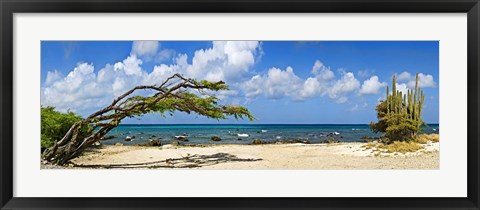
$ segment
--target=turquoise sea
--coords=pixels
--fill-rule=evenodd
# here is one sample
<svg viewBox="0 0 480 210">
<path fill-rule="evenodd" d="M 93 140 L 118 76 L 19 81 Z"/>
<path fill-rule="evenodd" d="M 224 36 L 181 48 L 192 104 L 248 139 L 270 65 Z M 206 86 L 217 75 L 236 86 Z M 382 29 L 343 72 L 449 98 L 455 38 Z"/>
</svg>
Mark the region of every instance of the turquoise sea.
<svg viewBox="0 0 480 210">
<path fill-rule="evenodd" d="M 313 143 L 319 143 L 333 137 L 338 140 L 345 142 L 358 142 L 363 141 L 362 137 L 366 136 L 377 137 L 381 135 L 372 133 L 368 125 L 364 124 L 347 125 L 345 124 L 336 125 L 328 124 L 186 124 L 164 125 L 141 125 L 137 124 L 133 125 L 122 124 L 111 131 L 107 136 L 115 136 L 114 138 L 102 141 L 103 144 L 114 144 L 118 142 L 125 144 L 141 144 L 146 143 L 153 139 L 162 141 L 162 144 L 167 144 L 174 141 L 178 141 L 176 137 L 185 136 L 189 141 L 184 143 L 199 144 L 249 144 L 255 139 L 261 139 L 262 141 L 271 142 L 296 139 L 307 140 Z M 426 134 L 439 132 L 439 124 L 429 124 L 428 127 L 422 127 Z M 211 141 L 212 136 L 220 137 L 222 141 Z M 124 141 L 127 136 L 132 138 L 132 141 Z"/>
</svg>

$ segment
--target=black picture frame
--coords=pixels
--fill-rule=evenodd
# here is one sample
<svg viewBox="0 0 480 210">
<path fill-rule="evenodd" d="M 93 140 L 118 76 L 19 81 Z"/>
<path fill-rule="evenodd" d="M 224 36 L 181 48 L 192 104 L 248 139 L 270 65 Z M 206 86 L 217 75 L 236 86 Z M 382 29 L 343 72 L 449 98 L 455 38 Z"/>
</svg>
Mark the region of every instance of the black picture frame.
<svg viewBox="0 0 480 210">
<path fill-rule="evenodd" d="M 0 130 L 0 205 L 1 209 L 168 209 L 375 209 L 479 209 L 479 154 L 480 150 L 478 142 L 480 130 L 478 126 L 479 112 L 479 62 L 480 58 L 479 35 L 480 5 L 478 0 L 351 0 L 240 0 L 136 0 L 71 0 L 0 0 L 1 17 L 0 42 L 1 53 L 0 60 L 1 67 L 0 116 L 1 121 Z M 158 13 L 200 13 L 204 12 L 221 13 L 242 13 L 253 12 L 278 13 L 282 12 L 295 13 L 455 13 L 467 13 L 468 23 L 468 156 L 468 180 L 467 197 L 463 198 L 345 198 L 275 198 L 271 197 L 257 198 L 37 198 L 13 197 L 13 124 L 13 111 L 16 107 L 13 103 L 13 17 L 14 13 Z"/>
</svg>

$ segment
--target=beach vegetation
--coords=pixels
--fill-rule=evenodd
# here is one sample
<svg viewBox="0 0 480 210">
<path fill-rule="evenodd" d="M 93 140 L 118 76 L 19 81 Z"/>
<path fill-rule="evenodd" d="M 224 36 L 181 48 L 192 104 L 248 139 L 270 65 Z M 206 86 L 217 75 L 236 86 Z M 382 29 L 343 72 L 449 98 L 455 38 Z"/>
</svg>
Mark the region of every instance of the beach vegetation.
<svg viewBox="0 0 480 210">
<path fill-rule="evenodd" d="M 371 130 L 375 133 L 382 132 L 387 139 L 387 143 L 391 143 L 395 141 L 410 141 L 415 140 L 417 134 L 422 132 L 421 126 L 425 124 L 421 117 L 425 94 L 418 86 L 418 74 L 416 74 L 415 90 L 407 90 L 406 94 L 396 89 L 396 79 L 393 75 L 392 82 L 392 92 L 390 93 L 388 85 L 386 88 L 386 99 L 378 104 L 376 107 L 378 122 L 374 122 L 370 123 Z"/>
<path fill-rule="evenodd" d="M 417 142 L 411 141 L 405 142 L 407 141 L 395 141 L 387 144 L 383 143 L 377 143 L 371 142 L 364 144 L 366 145 L 361 146 L 366 149 L 370 149 L 374 152 L 380 153 L 384 152 L 389 153 L 400 153 L 415 152 L 421 149 L 423 149 L 423 146 Z"/>
<path fill-rule="evenodd" d="M 179 74 L 174 74 L 160 84 L 154 85 L 146 85 L 136 86 L 113 100 L 111 104 L 98 111 L 93 113 L 84 119 L 80 119 L 71 125 L 61 138 L 42 153 L 42 159 L 53 164 L 63 165 L 72 159 L 82 154 L 84 150 L 100 140 L 114 128 L 118 126 L 121 121 L 126 118 L 134 118 L 149 113 L 159 113 L 161 116 L 172 115 L 176 112 L 192 113 L 209 118 L 220 120 L 232 117 L 239 119 L 244 119 L 255 120 L 254 116 L 245 107 L 233 105 L 224 105 L 219 103 L 219 99 L 213 94 L 218 91 L 228 90 L 228 86 L 223 81 L 213 82 L 204 80 L 198 81 L 194 79 L 186 78 Z M 82 129 L 87 129 L 89 135 L 84 137 L 81 134 Z M 142 94 L 137 93 L 142 90 Z"/>
<path fill-rule="evenodd" d="M 375 147 L 376 143 L 372 142 L 369 142 L 364 145 L 362 146 L 367 149 L 371 149 Z"/>
<path fill-rule="evenodd" d="M 42 107 L 41 108 L 41 146 L 42 150 L 53 146 L 55 142 L 61 139 L 68 131 L 73 124 L 84 119 L 82 117 L 70 111 L 63 113 L 55 110 L 55 107 L 49 106 Z M 84 128 L 79 130 L 78 137 L 84 137 L 88 135 L 88 129 Z"/>
<path fill-rule="evenodd" d="M 430 141 L 431 142 L 439 142 L 439 134 L 424 134 L 416 136 L 415 141 L 418 143 L 422 144 L 426 144 Z"/>
<path fill-rule="evenodd" d="M 413 141 L 406 142 L 402 141 L 395 141 L 389 144 L 385 144 L 379 143 L 376 147 L 383 150 L 388 153 L 393 153 L 398 152 L 400 153 L 415 152 L 421 149 L 423 149 L 423 146 Z"/>
</svg>

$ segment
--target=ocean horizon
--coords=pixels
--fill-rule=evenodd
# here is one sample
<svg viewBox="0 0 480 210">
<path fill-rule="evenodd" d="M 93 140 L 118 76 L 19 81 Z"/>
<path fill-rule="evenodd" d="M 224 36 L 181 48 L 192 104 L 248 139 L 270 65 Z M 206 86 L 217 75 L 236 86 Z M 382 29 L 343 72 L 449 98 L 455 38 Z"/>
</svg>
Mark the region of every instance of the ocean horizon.
<svg viewBox="0 0 480 210">
<path fill-rule="evenodd" d="M 320 143 L 330 138 L 334 138 L 342 142 L 362 142 L 366 136 L 374 138 L 382 136 L 381 132 L 376 134 L 371 131 L 368 124 L 121 124 L 108 133 L 107 136 L 113 136 L 110 139 L 102 140 L 103 144 L 110 145 L 118 143 L 129 145 L 142 144 L 150 142 L 152 140 L 159 140 L 164 144 L 168 144 L 172 142 L 177 141 L 179 137 L 185 137 L 189 141 L 183 143 L 196 144 L 250 144 L 255 139 L 259 139 L 264 142 L 272 142 L 286 140 L 306 140 L 312 143 Z M 439 132 L 439 124 L 432 123 L 422 127 L 425 133 L 430 134 Z M 211 137 L 219 137 L 222 141 L 212 141 Z M 133 140 L 129 141 L 124 140 L 128 138 Z"/>
</svg>

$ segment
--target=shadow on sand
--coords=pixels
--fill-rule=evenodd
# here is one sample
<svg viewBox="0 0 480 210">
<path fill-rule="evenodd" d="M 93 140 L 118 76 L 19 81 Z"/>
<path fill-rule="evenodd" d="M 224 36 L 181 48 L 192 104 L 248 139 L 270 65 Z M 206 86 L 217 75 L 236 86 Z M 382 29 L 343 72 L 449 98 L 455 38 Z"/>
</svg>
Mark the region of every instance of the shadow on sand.
<svg viewBox="0 0 480 210">
<path fill-rule="evenodd" d="M 245 158 L 238 158 L 237 156 L 226 153 L 218 153 L 210 155 L 197 155 L 199 154 L 191 155 L 187 155 L 186 157 L 178 158 L 171 158 L 159 161 L 125 164 L 104 164 L 82 165 L 75 165 L 75 167 L 84 168 L 94 168 L 98 169 L 102 168 L 107 169 L 123 169 L 146 168 L 198 168 L 217 164 L 221 163 L 232 162 L 247 162 L 260 161 L 263 159 Z"/>
</svg>

